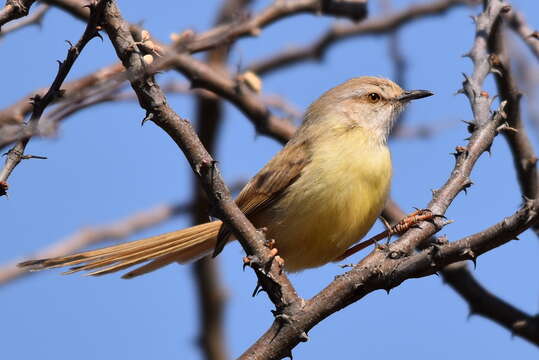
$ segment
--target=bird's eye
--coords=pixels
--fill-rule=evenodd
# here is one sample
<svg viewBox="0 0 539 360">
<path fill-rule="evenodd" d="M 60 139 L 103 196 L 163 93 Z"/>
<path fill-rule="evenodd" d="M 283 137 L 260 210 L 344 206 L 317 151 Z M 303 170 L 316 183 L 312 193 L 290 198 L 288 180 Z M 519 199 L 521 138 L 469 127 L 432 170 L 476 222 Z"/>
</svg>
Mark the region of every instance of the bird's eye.
<svg viewBox="0 0 539 360">
<path fill-rule="evenodd" d="M 368 93 L 368 98 L 371 103 L 377 103 L 381 98 L 379 94 L 377 93 L 370 93 L 369 95 Z"/>
</svg>

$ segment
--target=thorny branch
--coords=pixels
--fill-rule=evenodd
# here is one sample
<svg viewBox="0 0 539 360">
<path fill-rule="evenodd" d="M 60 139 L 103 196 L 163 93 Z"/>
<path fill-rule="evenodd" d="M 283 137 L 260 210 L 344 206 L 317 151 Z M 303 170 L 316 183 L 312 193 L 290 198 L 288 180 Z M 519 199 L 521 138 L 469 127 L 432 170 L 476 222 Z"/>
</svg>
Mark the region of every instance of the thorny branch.
<svg viewBox="0 0 539 360">
<path fill-rule="evenodd" d="M 165 96 L 152 75 L 146 73 L 146 64 L 140 51 L 129 30 L 128 24 L 122 18 L 115 2 L 113 1 L 106 5 L 104 27 L 119 57 L 130 75 L 131 86 L 137 95 L 141 107 L 146 110 L 145 121 L 151 120 L 165 131 L 176 143 L 182 150 L 187 158 L 213 206 L 216 214 L 229 227 L 240 242 L 247 254 L 254 257 L 252 265 L 257 275 L 259 280 L 278 310 L 284 310 L 299 305 L 300 299 L 286 276 L 272 259 L 269 249 L 264 245 L 265 240 L 263 234 L 257 231 L 238 208 L 232 198 L 228 189 L 223 181 L 216 163 L 204 148 L 189 122 L 181 118 L 168 106 Z"/>
<path fill-rule="evenodd" d="M 527 314 L 492 294 L 485 289 L 474 277 L 465 261 L 451 264 L 441 269 L 440 273 L 443 278 L 444 282 L 450 286 L 469 304 L 470 310 L 470 314 L 477 314 L 489 319 L 509 330 L 512 334 L 520 336 L 533 343 L 537 344 L 539 336 L 539 320 L 535 317 Z M 393 201 L 389 201 L 384 210 L 383 217 L 392 223 L 396 223 L 406 215 Z M 432 239 L 430 243 L 435 243 L 438 239 Z"/>
<path fill-rule="evenodd" d="M 507 102 L 506 110 L 507 118 L 507 125 L 502 128 L 502 132 L 509 145 L 521 190 L 522 197 L 529 199 L 537 199 L 538 184 L 537 163 L 537 159 L 530 140 L 527 135 L 521 118 L 520 105 L 520 100 L 522 95 L 518 89 L 510 67 L 509 57 L 506 49 L 503 23 L 500 20 L 489 42 L 490 58 L 491 67 L 494 74 L 500 100 Z"/>
<path fill-rule="evenodd" d="M 49 89 L 44 96 L 36 95 L 32 98 L 33 112 L 24 130 L 28 134 L 32 134 L 38 126 L 38 123 L 46 107 L 56 99 L 62 96 L 61 86 L 79 55 L 89 41 L 99 35 L 98 28 L 101 19 L 103 7 L 107 0 L 102 0 L 98 3 L 93 3 L 89 6 L 91 10 L 91 14 L 86 28 L 80 40 L 74 45 L 68 42 L 70 46 L 65 61 L 58 61 L 59 65 L 59 70 Z M 4 166 L 0 171 L 0 196 L 7 194 L 7 180 L 16 166 L 24 159 L 35 157 L 30 155 L 25 155 L 25 149 L 32 135 L 26 135 L 17 144 L 8 151 Z"/>
</svg>

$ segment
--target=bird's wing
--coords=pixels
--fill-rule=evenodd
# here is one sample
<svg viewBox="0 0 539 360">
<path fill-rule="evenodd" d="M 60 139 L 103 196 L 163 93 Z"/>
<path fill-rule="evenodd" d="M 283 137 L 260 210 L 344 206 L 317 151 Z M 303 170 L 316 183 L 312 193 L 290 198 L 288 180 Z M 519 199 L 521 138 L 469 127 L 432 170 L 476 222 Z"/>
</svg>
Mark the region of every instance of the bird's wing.
<svg viewBox="0 0 539 360">
<path fill-rule="evenodd" d="M 284 148 L 259 171 L 246 185 L 242 190 L 236 200 L 238 206 L 246 216 L 250 217 L 269 207 L 282 196 L 287 188 L 299 178 L 303 169 L 309 161 L 310 158 L 306 142 L 291 142 Z M 214 256 L 220 253 L 225 246 L 230 233 L 226 226 L 222 226 L 219 232 L 215 249 Z"/>
</svg>

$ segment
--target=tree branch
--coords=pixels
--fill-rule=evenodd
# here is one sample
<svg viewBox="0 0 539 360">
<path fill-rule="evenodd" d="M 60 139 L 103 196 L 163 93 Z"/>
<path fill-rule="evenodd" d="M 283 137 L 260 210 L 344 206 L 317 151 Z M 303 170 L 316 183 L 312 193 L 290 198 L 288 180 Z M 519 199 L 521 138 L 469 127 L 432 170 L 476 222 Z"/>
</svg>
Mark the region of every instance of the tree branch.
<svg viewBox="0 0 539 360">
<path fill-rule="evenodd" d="M 317 39 L 309 45 L 286 50 L 268 58 L 257 61 L 247 67 L 248 70 L 260 75 L 265 75 L 269 73 L 297 63 L 309 60 L 322 61 L 330 48 L 342 41 L 352 37 L 367 35 L 374 35 L 390 33 L 415 20 L 429 16 L 440 15 L 457 6 L 467 4 L 474 4 L 478 1 L 470 0 L 439 0 L 422 4 L 412 5 L 405 9 L 391 14 L 385 14 L 375 18 L 370 18 L 354 25 L 336 23 Z"/>
<path fill-rule="evenodd" d="M 520 336 L 533 343 L 538 344 L 539 330 L 539 322 L 536 318 L 525 313 L 487 291 L 474 277 L 468 268 L 466 262 L 457 262 L 441 269 L 440 274 L 442 275 L 444 282 L 453 288 L 470 306 L 470 314 L 475 314 L 480 315 L 497 323 L 510 331 L 514 335 Z M 406 214 L 394 202 L 390 201 L 386 206 L 383 214 L 384 218 L 392 223 L 396 223 L 402 219 Z M 431 243 L 436 242 L 436 239 L 432 239 Z"/>
<path fill-rule="evenodd" d="M 29 16 L 17 22 L 8 25 L 2 28 L 0 32 L 0 39 L 8 34 L 16 31 L 25 27 L 32 25 L 36 25 L 41 26 L 42 21 L 44 16 L 50 7 L 47 5 L 42 5 L 37 9 Z"/>
<path fill-rule="evenodd" d="M 515 10 L 513 10 L 503 17 L 504 18 L 513 31 L 518 34 L 523 41 L 537 58 L 539 61 L 539 32 L 530 28 L 522 14 Z"/>
<path fill-rule="evenodd" d="M 6 0 L 5 6 L 0 11 L 0 30 L 3 25 L 12 20 L 26 16 L 29 12 L 31 6 L 36 0 Z"/>
<path fill-rule="evenodd" d="M 286 276 L 280 270 L 279 265 L 272 261 L 270 250 L 264 245 L 265 240 L 263 234 L 258 232 L 239 209 L 232 198 L 228 189 L 223 181 L 216 163 L 204 148 L 189 122 L 181 118 L 168 106 L 165 96 L 152 75 L 147 74 L 145 62 L 141 53 L 129 30 L 129 26 L 121 16 L 115 2 L 111 1 L 105 9 L 105 23 L 104 27 L 119 57 L 130 75 L 130 82 L 139 100 L 141 107 L 146 110 L 145 120 L 151 120 L 164 130 L 176 143 L 183 151 L 193 170 L 199 178 L 204 189 L 214 208 L 216 215 L 229 227 L 240 242 L 247 254 L 257 259 L 252 264 L 259 280 L 278 310 L 284 311 L 300 304 L 300 299 Z"/>
</svg>

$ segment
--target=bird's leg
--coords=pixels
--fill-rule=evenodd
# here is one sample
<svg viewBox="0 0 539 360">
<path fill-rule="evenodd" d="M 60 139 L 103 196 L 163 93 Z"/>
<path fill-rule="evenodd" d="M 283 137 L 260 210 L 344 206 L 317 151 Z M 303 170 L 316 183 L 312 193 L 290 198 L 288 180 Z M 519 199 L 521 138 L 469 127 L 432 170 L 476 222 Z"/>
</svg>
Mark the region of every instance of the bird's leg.
<svg viewBox="0 0 539 360">
<path fill-rule="evenodd" d="M 278 250 L 275 246 L 275 239 L 267 239 L 264 244 L 270 251 L 270 257 L 269 261 L 265 265 L 267 271 L 274 260 L 278 264 L 280 273 L 283 271 L 285 262 L 283 258 L 278 255 Z M 253 257 L 249 256 L 243 257 L 243 267 L 249 266 L 253 265 Z M 266 232 L 268 228 L 262 228 L 258 231 Z"/>
<path fill-rule="evenodd" d="M 284 268 L 284 259 L 280 256 L 278 254 L 278 250 L 275 246 L 275 239 L 270 239 L 266 241 L 264 245 L 270 249 L 270 261 L 268 262 L 268 266 L 271 266 L 271 263 L 275 260 L 279 267 L 279 271 L 281 274 Z"/>
<path fill-rule="evenodd" d="M 360 251 L 374 243 L 387 237 L 389 243 L 389 237 L 396 234 L 401 234 L 423 221 L 428 221 L 438 216 L 443 216 L 441 215 L 435 215 L 430 209 L 418 209 L 405 217 L 396 224 L 392 226 L 388 226 L 385 221 L 386 230 L 366 240 L 355 245 L 344 252 L 341 256 L 337 257 L 334 261 L 341 261 L 354 254 Z"/>
</svg>

